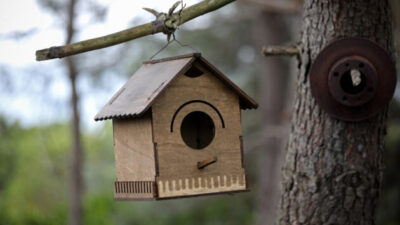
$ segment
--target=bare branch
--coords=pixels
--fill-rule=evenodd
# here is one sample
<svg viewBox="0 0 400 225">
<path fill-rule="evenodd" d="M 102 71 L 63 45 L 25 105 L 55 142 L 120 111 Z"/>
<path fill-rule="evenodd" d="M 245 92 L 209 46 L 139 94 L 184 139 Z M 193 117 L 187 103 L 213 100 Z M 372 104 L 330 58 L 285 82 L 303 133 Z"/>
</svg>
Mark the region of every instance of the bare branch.
<svg viewBox="0 0 400 225">
<path fill-rule="evenodd" d="M 271 46 L 265 47 L 265 45 L 262 49 L 262 53 L 266 56 L 299 56 L 300 54 L 300 52 L 297 46 L 288 47 L 284 46 Z"/>
<path fill-rule="evenodd" d="M 171 29 L 175 30 L 180 25 L 191 20 L 192 19 L 220 8 L 236 0 L 204 0 L 204 1 L 186 8 L 179 14 L 175 13 L 161 21 L 158 19 L 152 22 L 140 25 L 132 28 L 108 35 L 75 43 L 62 46 L 58 46 L 36 51 L 36 60 L 39 61 L 65 57 L 89 51 L 103 48 L 118 44 L 138 38 L 149 35 L 162 32 L 167 33 L 165 34 L 171 33 Z"/>
</svg>

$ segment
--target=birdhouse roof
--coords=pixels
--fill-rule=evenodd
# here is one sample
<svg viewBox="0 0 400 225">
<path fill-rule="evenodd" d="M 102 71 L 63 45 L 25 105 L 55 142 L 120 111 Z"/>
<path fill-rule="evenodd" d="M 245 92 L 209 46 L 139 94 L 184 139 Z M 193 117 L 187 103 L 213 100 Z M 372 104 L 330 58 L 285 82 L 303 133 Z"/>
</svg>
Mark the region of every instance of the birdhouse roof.
<svg viewBox="0 0 400 225">
<path fill-rule="evenodd" d="M 242 90 L 237 86 L 216 68 L 198 53 L 190 54 L 167 58 L 143 62 L 143 64 L 125 84 L 114 95 L 95 117 L 95 121 L 117 118 L 137 117 L 145 113 L 151 106 L 155 100 L 168 86 L 174 79 L 177 75 L 187 71 L 194 62 L 198 62 L 205 67 L 222 82 L 232 89 L 239 97 L 241 109 L 248 109 L 257 108 L 258 104 Z"/>
</svg>

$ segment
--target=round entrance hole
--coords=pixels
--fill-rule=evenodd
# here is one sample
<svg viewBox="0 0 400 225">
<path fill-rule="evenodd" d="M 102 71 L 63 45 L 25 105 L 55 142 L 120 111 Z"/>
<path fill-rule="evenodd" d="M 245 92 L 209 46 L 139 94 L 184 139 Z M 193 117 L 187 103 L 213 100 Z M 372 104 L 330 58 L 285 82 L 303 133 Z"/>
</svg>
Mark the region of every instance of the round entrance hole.
<svg viewBox="0 0 400 225">
<path fill-rule="evenodd" d="M 180 128 L 182 138 L 186 145 L 194 149 L 199 150 L 204 148 L 208 146 L 212 141 L 215 135 L 215 128 L 213 120 L 206 113 L 198 111 L 194 111 L 185 116 L 183 120 L 181 126 L 181 130 Z"/>
</svg>

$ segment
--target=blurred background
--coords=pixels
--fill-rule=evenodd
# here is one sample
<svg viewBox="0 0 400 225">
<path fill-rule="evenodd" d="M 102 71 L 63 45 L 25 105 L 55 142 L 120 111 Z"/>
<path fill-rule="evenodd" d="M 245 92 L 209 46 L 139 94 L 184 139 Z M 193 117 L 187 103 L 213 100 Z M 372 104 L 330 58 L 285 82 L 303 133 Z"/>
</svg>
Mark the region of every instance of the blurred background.
<svg viewBox="0 0 400 225">
<path fill-rule="evenodd" d="M 242 118 L 246 167 L 249 178 L 251 192 L 232 195 L 221 195 L 154 202 L 122 202 L 113 200 L 113 186 L 115 179 L 115 170 L 113 150 L 112 127 L 110 122 L 94 122 L 94 116 L 110 98 L 140 66 L 142 61 L 147 60 L 167 43 L 165 35 L 159 34 L 142 38 L 120 45 L 67 58 L 40 62 L 35 62 L 35 50 L 108 34 L 154 20 L 153 16 L 140 8 L 147 7 L 166 12 L 175 1 L 75 0 L 20 0 L 10 1 L 0 0 L 0 225 L 23 224 L 73 224 L 68 221 L 79 221 L 83 224 L 155 224 L 210 224 L 271 225 L 276 217 L 276 207 L 279 200 L 280 170 L 285 151 L 286 140 L 288 133 L 297 63 L 295 58 L 280 57 L 268 58 L 261 55 L 261 48 L 265 45 L 287 45 L 297 43 L 300 35 L 302 0 L 240 0 L 217 11 L 200 17 L 183 25 L 176 33 L 177 39 L 198 49 L 205 57 L 258 102 L 260 106 L 259 110 L 243 111 Z M 377 215 L 377 225 L 400 225 L 400 92 L 396 91 L 395 97 L 391 104 L 386 139 L 386 167 Z M 393 10 L 394 40 L 400 47 L 400 1 L 391 0 Z M 159 58 L 188 53 L 192 50 L 173 43 L 155 58 Z M 184 0 L 188 6 L 200 2 L 195 0 Z M 71 2 L 75 2 L 75 13 L 70 11 Z"/>
</svg>

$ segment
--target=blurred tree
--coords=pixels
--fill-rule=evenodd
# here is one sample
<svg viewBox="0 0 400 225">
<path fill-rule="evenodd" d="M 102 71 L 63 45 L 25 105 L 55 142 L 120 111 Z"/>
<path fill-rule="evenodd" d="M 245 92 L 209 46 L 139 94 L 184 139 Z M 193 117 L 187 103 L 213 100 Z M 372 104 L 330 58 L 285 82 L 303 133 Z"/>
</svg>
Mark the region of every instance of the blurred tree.
<svg viewBox="0 0 400 225">
<path fill-rule="evenodd" d="M 65 61 L 68 73 L 68 77 L 70 82 L 71 94 L 72 118 L 73 153 L 71 160 L 71 191 L 69 225 L 78 225 L 82 224 L 82 204 L 83 181 L 82 177 L 83 165 L 83 150 L 81 140 L 80 119 L 80 115 L 78 107 L 79 101 L 77 91 L 77 78 L 79 73 L 77 69 L 76 64 L 74 61 L 75 57 L 68 57 Z M 70 44 L 74 38 L 76 29 L 75 25 L 76 17 L 76 10 L 77 0 L 70 0 L 68 4 L 67 10 L 66 37 L 65 44 Z"/>
<path fill-rule="evenodd" d="M 82 210 L 83 180 L 82 176 L 83 166 L 83 148 L 81 138 L 80 118 L 79 105 L 79 100 L 77 86 L 77 80 L 80 73 L 80 70 L 76 62 L 76 57 L 68 57 L 62 61 L 65 66 L 69 80 L 71 93 L 70 100 L 72 114 L 71 123 L 72 151 L 70 162 L 70 182 L 70 207 L 69 224 L 74 225 L 78 225 L 82 224 Z M 73 41 L 78 29 L 76 25 L 78 16 L 77 10 L 78 0 L 61 1 L 59 0 L 39 0 L 40 4 L 52 12 L 63 21 L 62 26 L 66 34 L 65 44 L 69 44 Z M 105 14 L 105 8 L 91 1 L 85 3 L 90 5 L 90 10 L 94 16 L 95 20 L 101 20 Z"/>
<path fill-rule="evenodd" d="M 288 122 L 287 110 L 292 98 L 290 89 L 291 79 L 290 61 L 285 58 L 269 57 L 262 61 L 261 76 L 258 77 L 259 81 L 259 100 L 262 125 L 260 130 L 261 136 L 264 141 L 259 159 L 258 191 L 256 200 L 257 208 L 257 225 L 271 225 L 275 223 L 277 206 L 280 194 L 280 190 L 279 181 L 282 173 L 280 173 L 287 139 L 283 134 L 288 132 Z M 255 20 L 257 24 L 254 28 L 254 36 L 258 45 L 258 49 L 261 49 L 263 45 L 277 45 L 295 41 L 293 36 L 292 27 L 289 23 L 292 15 L 285 14 L 281 9 L 271 9 L 263 4 L 278 2 L 283 6 L 292 4 L 294 1 L 273 1 L 256 2 L 256 6 L 265 6 L 263 7 L 258 7 L 258 13 L 254 13 Z M 280 132 L 282 135 L 275 135 Z"/>
</svg>

